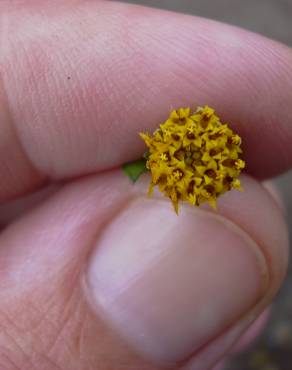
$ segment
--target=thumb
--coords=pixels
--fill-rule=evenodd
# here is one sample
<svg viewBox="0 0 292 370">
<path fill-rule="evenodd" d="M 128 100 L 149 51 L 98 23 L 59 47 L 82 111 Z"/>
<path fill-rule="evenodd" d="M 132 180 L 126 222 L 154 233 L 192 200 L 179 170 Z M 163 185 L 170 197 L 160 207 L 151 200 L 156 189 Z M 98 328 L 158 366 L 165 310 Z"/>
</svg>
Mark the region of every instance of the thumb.
<svg viewBox="0 0 292 370">
<path fill-rule="evenodd" d="M 177 218 L 168 202 L 160 199 L 146 200 L 143 180 L 133 187 L 118 170 L 107 174 L 78 181 L 64 188 L 30 214 L 16 222 L 4 231 L 0 240 L 0 321 L 4 333 L 0 338 L 0 365 L 9 359 L 21 369 L 45 369 L 60 368 L 73 370 L 99 368 L 153 370 L 171 366 L 177 369 L 205 370 L 215 365 L 270 301 L 279 287 L 285 272 L 287 260 L 287 233 L 279 208 L 260 185 L 247 177 L 244 182 L 245 190 L 244 194 L 227 194 L 219 205 L 220 215 L 210 211 L 185 207 Z"/>
<path fill-rule="evenodd" d="M 255 181 L 245 178 L 246 192 L 242 195 L 229 195 L 224 198 L 225 204 L 219 207 L 221 214 L 199 209 L 183 208 L 178 218 L 166 201 L 158 199 L 150 200 L 140 196 L 127 204 L 104 230 L 99 239 L 90 260 L 87 281 L 90 297 L 97 314 L 107 322 L 135 349 L 146 358 L 161 365 L 183 364 L 188 360 L 192 370 L 206 369 L 217 362 L 263 310 L 277 289 L 285 271 L 287 260 L 287 233 L 279 208 L 264 190 Z"/>
</svg>

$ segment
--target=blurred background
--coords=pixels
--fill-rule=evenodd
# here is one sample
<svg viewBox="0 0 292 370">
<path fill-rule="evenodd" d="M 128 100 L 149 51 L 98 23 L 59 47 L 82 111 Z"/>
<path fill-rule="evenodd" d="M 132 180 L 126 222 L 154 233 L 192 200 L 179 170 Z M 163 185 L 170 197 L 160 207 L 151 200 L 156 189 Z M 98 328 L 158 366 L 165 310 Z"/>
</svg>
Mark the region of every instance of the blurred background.
<svg viewBox="0 0 292 370">
<path fill-rule="evenodd" d="M 134 0 L 128 2 L 193 14 L 226 22 L 235 25 L 257 32 L 292 46 L 292 0 L 155 0 Z M 260 338 L 244 353 L 233 358 L 226 370 L 292 370 L 292 266 L 290 262 L 290 269 L 285 283 L 273 306 L 272 311 L 271 320 Z M 292 225 L 292 181 L 292 171 L 274 180 L 283 197 L 287 213 L 287 219 L 289 226 L 291 237 Z"/>
</svg>

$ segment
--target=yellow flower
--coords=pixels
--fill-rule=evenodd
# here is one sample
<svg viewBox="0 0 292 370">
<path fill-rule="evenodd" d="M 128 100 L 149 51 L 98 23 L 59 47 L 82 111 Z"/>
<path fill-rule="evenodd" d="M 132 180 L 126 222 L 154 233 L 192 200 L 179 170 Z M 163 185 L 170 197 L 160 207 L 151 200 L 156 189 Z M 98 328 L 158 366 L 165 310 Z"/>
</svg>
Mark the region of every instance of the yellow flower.
<svg viewBox="0 0 292 370">
<path fill-rule="evenodd" d="M 139 133 L 149 149 L 146 166 L 151 172 L 152 178 L 149 189 L 149 195 L 151 195 L 155 186 L 166 196 L 170 198 L 177 214 L 179 201 L 185 201 L 197 206 L 207 201 L 212 207 L 216 209 L 216 201 L 219 196 L 232 189 L 241 190 L 241 184 L 238 178 L 242 169 L 245 167 L 245 162 L 238 157 L 242 152 L 241 147 L 241 138 L 230 129 L 227 124 L 223 124 L 212 108 L 207 106 L 198 108 L 193 114 L 189 107 L 171 111 L 169 118 L 152 134 Z"/>
</svg>

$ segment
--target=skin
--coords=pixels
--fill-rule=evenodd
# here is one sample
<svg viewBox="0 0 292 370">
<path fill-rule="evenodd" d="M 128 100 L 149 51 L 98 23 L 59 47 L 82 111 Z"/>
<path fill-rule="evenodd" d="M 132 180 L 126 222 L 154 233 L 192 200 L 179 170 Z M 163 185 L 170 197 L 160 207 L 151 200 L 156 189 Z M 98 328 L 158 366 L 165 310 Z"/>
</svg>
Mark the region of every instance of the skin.
<svg viewBox="0 0 292 370">
<path fill-rule="evenodd" d="M 288 257 L 288 236 L 281 209 L 260 181 L 289 169 L 292 164 L 291 140 L 292 136 L 292 52 L 288 47 L 254 34 L 209 20 L 119 3 L 98 1 L 28 1 L 20 3 L 3 0 L 0 5 L 0 37 L 1 43 L 0 66 L 0 191 L 2 232 L 0 238 L 0 369 L 44 370 L 63 369 L 77 370 L 139 369 L 156 370 L 166 368 L 208 370 L 225 356 L 251 324 L 271 302 L 280 287 L 286 272 Z M 110 240 L 120 233 L 119 214 L 128 211 L 133 220 L 162 201 L 161 212 L 173 222 L 172 209 L 165 200 L 147 200 L 145 195 L 149 179 L 145 176 L 133 186 L 120 170 L 120 164 L 139 158 L 145 147 L 136 133 L 153 129 L 165 118 L 172 107 L 193 106 L 194 103 L 211 105 L 243 138 L 245 158 L 249 173 L 243 176 L 244 193 L 230 192 L 219 205 L 218 213 L 224 222 L 233 224 L 259 245 L 266 267 L 266 282 L 260 298 L 241 317 L 231 312 L 225 315 L 234 317 L 222 331 L 206 337 L 202 346 L 185 358 L 164 364 L 137 350 L 120 325 L 115 325 L 112 314 L 98 304 L 100 286 L 91 279 L 92 264 L 106 244 L 110 254 Z M 197 212 L 183 205 L 181 219 L 195 220 Z M 230 343 L 222 344 L 228 332 L 238 326 L 243 327 Z M 200 281 L 200 291 L 207 292 L 207 278 Z M 132 230 L 133 224 L 124 223 L 125 235 Z M 211 364 L 203 353 L 216 353 Z M 238 288 L 238 300 L 245 288 L 243 280 Z M 157 240 L 157 235 L 145 233 L 144 239 Z M 200 233 L 208 235 L 208 221 Z M 224 244 L 229 245 L 229 236 L 226 232 Z M 206 207 L 207 218 L 214 213 Z M 177 234 L 178 240 L 184 241 L 184 235 Z"/>
</svg>

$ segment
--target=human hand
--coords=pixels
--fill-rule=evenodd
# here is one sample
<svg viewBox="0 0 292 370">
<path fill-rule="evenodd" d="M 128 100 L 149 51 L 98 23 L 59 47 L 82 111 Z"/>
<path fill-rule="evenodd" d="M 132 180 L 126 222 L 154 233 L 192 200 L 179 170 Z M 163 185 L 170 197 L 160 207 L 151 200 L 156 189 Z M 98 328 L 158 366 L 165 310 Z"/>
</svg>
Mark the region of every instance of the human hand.
<svg viewBox="0 0 292 370">
<path fill-rule="evenodd" d="M 285 275 L 288 257 L 288 237 L 281 210 L 259 181 L 288 169 L 292 162 L 291 144 L 292 53 L 289 48 L 259 36 L 222 24 L 194 17 L 117 3 L 98 1 L 51 2 L 28 1 L 24 3 L 2 1 L 0 5 L 1 37 L 0 72 L 1 182 L 0 186 L 1 218 L 6 225 L 0 238 L 0 368 L 4 370 L 67 370 L 114 369 L 156 370 L 168 367 L 184 370 L 207 370 L 225 355 L 275 296 Z M 232 192 L 219 199 L 218 214 L 206 208 L 198 209 L 182 206 L 178 218 L 166 199 L 146 199 L 147 175 L 133 186 L 120 169 L 121 164 L 139 157 L 145 148 L 137 132 L 154 129 L 174 107 L 201 105 L 209 104 L 242 136 L 249 175 L 242 176 L 244 193 Z M 19 197 L 52 183 L 58 183 L 53 190 L 34 195 L 23 203 Z"/>
</svg>

